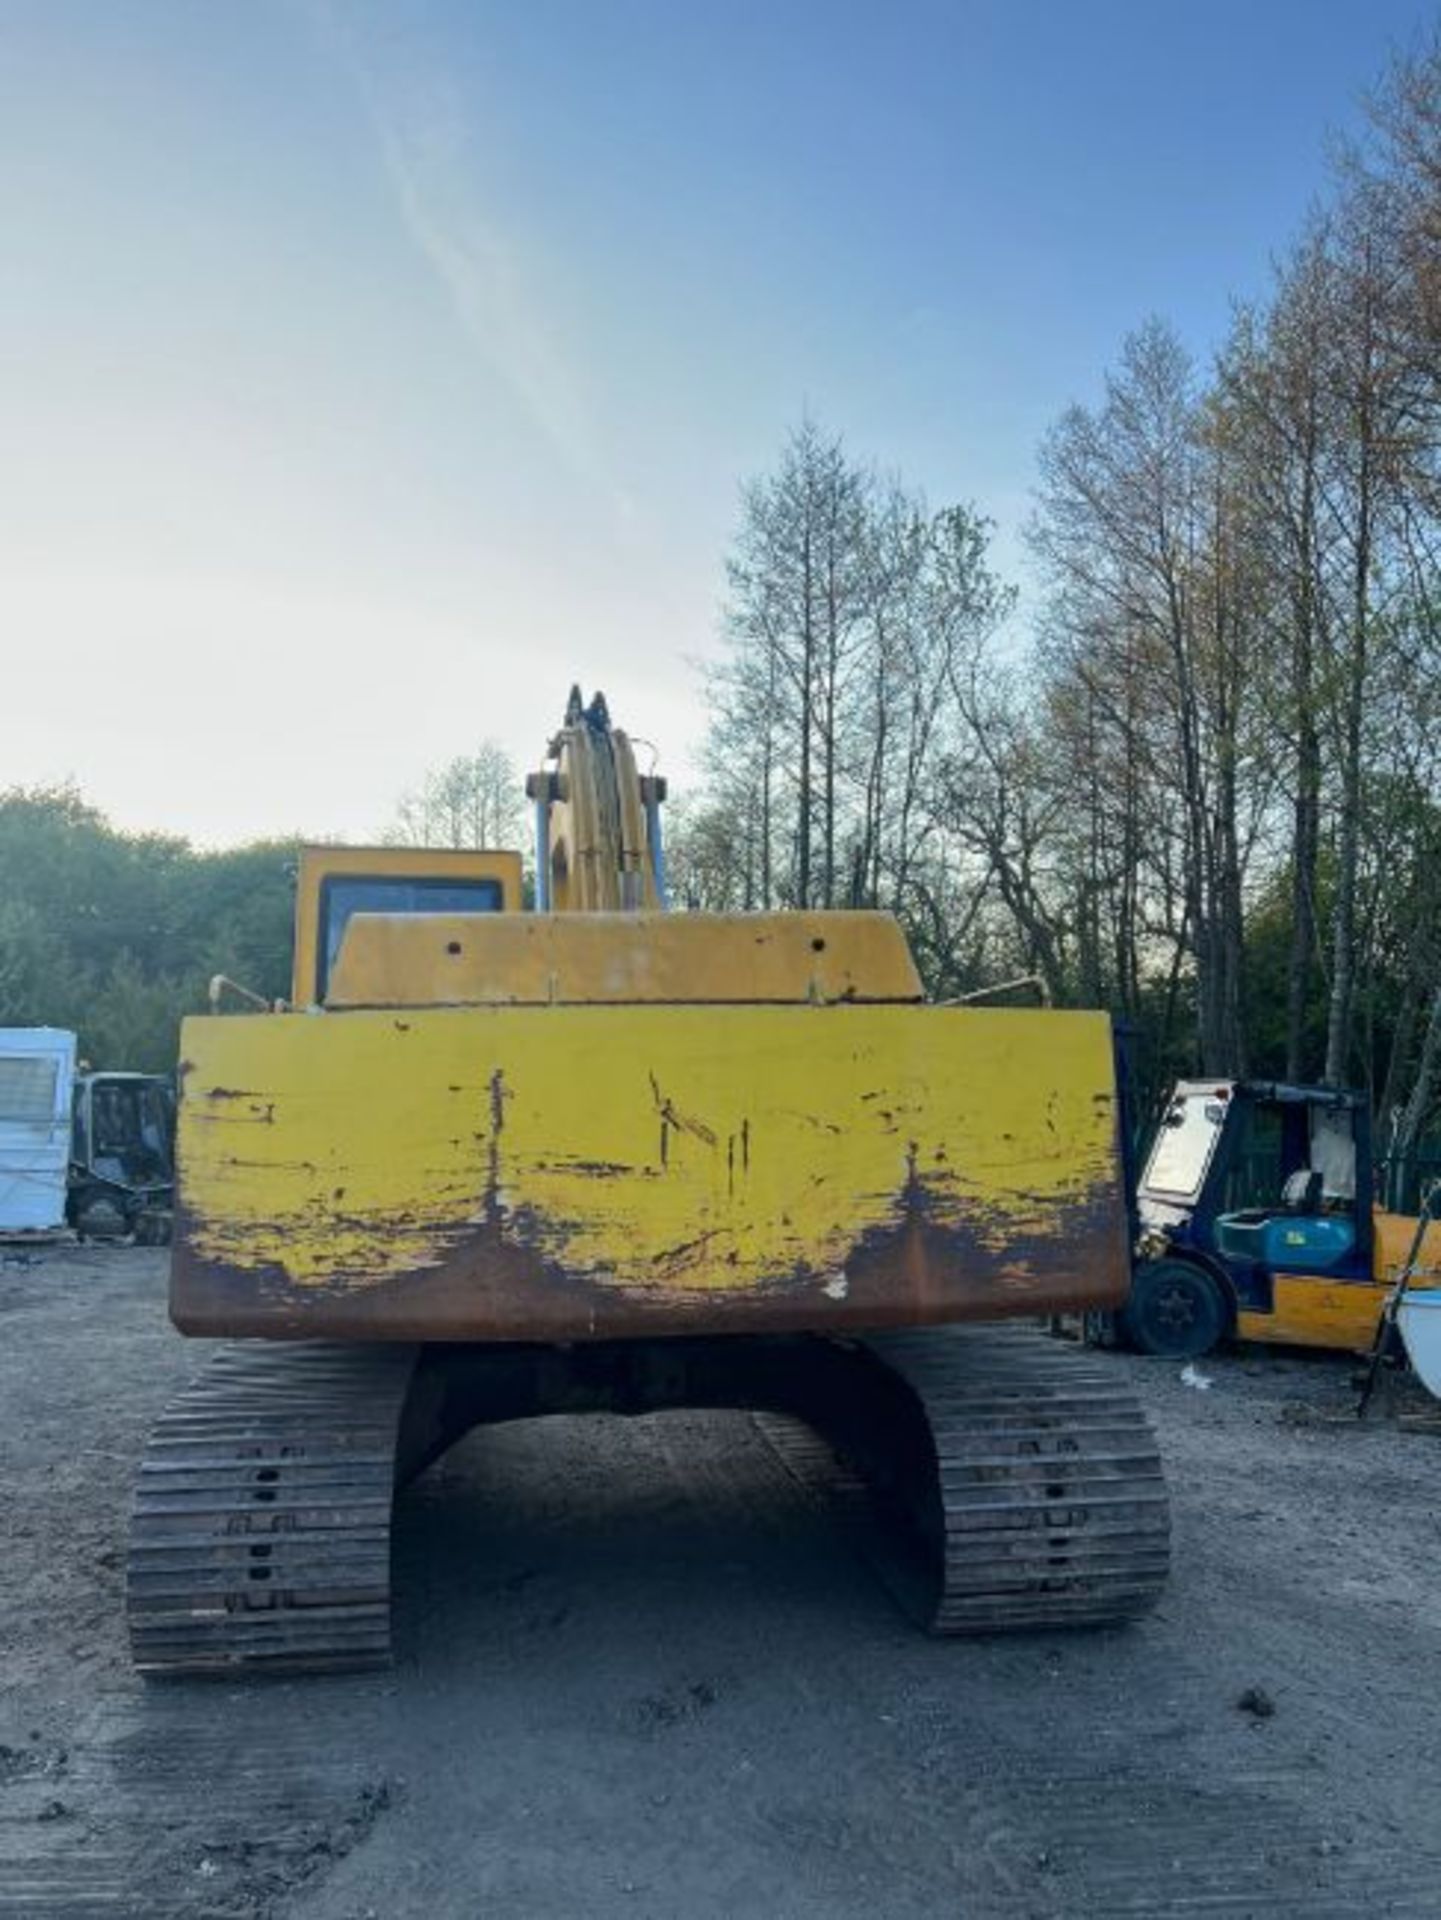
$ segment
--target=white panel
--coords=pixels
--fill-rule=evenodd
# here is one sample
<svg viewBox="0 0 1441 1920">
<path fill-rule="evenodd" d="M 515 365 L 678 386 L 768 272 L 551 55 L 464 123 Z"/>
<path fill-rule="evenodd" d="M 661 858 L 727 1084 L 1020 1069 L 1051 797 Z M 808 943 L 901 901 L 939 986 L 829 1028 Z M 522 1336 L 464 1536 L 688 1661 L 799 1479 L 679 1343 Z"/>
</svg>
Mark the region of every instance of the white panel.
<svg viewBox="0 0 1441 1920">
<path fill-rule="evenodd" d="M 1322 1173 L 1324 1194 L 1327 1198 L 1354 1200 L 1356 1189 L 1356 1164 L 1352 1117 L 1349 1111 L 1313 1107 L 1311 1111 L 1311 1136 L 1310 1165 Z"/>
<path fill-rule="evenodd" d="M 71 1124 L 71 1106 L 76 1042 L 74 1034 L 63 1029 L 0 1029 L 0 1234 L 50 1230 L 64 1225 Z"/>
</svg>

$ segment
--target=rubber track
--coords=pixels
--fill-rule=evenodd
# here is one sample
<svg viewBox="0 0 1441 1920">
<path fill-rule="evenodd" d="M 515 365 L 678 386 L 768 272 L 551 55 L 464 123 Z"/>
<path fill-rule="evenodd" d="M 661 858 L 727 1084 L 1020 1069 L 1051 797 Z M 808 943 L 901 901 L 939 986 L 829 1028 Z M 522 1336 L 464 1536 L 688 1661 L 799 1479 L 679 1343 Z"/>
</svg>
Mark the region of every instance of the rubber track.
<svg viewBox="0 0 1441 1920">
<path fill-rule="evenodd" d="M 924 1623 L 939 1634 L 960 1634 L 1120 1623 L 1148 1611 L 1162 1590 L 1169 1568 L 1169 1505 L 1156 1441 L 1135 1398 L 1106 1360 L 1084 1355 L 1028 1329 L 946 1328 L 871 1337 L 865 1348 L 909 1386 L 928 1425 L 934 1448 L 933 1484 L 894 1489 L 914 1520 L 930 1562 Z"/>
<path fill-rule="evenodd" d="M 413 1347 L 242 1342 L 225 1347 L 169 1407 L 151 1434 L 137 1478 L 128 1555 L 127 1606 L 133 1656 L 138 1669 L 151 1674 L 350 1670 L 388 1665 L 390 1658 L 390 1531 L 399 1423 L 418 1350 Z"/>
</svg>

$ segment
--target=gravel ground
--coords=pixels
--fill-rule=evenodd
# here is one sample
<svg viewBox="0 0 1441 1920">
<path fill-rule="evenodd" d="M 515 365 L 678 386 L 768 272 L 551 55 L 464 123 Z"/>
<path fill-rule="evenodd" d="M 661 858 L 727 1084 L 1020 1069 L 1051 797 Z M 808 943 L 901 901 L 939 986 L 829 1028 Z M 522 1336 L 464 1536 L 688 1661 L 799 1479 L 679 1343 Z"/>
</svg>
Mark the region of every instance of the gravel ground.
<svg viewBox="0 0 1441 1920">
<path fill-rule="evenodd" d="M 842 1493 L 800 1485 L 744 1415 L 538 1422 L 474 1435 L 403 1497 L 397 1528 L 397 1668 L 384 1676 L 252 1684 L 140 1683 L 128 1671 L 122 1631 L 122 1556 L 128 1483 L 150 1419 L 203 1357 L 165 1322 L 163 1252 L 65 1248 L 19 1266 L 0 1252 L 0 1475 L 7 1517 L 0 1566 L 0 1915 L 36 1920 L 244 1916 L 249 1920 L 398 1920 L 404 1916 L 969 1916 L 1441 1915 L 1441 1836 L 1435 1825 L 1441 1698 L 1441 1437 L 1397 1430 L 1394 1392 L 1364 1428 L 1353 1423 L 1346 1362 L 1251 1351 L 1207 1361 L 1208 1391 L 1185 1385 L 1175 1367 L 1121 1357 L 1160 1430 L 1176 1506 L 1175 1573 L 1159 1612 L 1127 1631 L 941 1644 L 915 1634 L 869 1569 Z"/>
</svg>

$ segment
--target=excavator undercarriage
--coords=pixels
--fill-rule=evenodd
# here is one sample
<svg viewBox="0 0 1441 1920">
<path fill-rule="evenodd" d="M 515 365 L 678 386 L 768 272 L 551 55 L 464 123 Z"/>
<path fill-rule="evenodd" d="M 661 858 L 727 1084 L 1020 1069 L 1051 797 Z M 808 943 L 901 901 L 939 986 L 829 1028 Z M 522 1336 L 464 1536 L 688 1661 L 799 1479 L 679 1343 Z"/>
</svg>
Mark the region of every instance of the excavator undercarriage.
<svg viewBox="0 0 1441 1920">
<path fill-rule="evenodd" d="M 1147 1610 L 1163 1585 L 1168 1561 L 1168 1508 L 1154 1436 L 1113 1371 L 1025 1330 L 949 1327 L 849 1340 L 797 1335 L 606 1342 L 560 1349 L 545 1345 L 348 1346 L 243 1342 L 224 1348 L 157 1426 L 142 1467 L 129 1555 L 129 1600 L 134 1660 L 144 1672 L 320 1671 L 383 1665 L 389 1658 L 389 1543 L 394 1492 L 477 1425 L 560 1413 L 649 1413 L 676 1407 L 744 1408 L 806 1421 L 868 1485 L 919 1623 L 940 1635 L 1117 1623 Z"/>
<path fill-rule="evenodd" d="M 1066 1349 L 1018 1321 L 1116 1303 L 1128 1281 L 1110 1025 L 1098 1014 L 926 1005 L 899 926 L 876 913 L 666 914 L 657 781 L 639 776 L 626 738 L 574 696 L 549 769 L 534 777 L 542 912 L 522 913 L 517 855 L 315 848 L 301 859 L 293 1009 L 185 1022 L 171 1312 L 183 1332 L 230 1339 L 158 1422 L 138 1477 L 127 1572 L 135 1663 L 150 1674 L 327 1670 L 380 1665 L 390 1657 L 390 1532 L 396 1491 L 476 1426 L 550 1414 L 730 1407 L 809 1426 L 868 1488 L 921 1623 L 944 1635 L 1121 1622 L 1152 1605 L 1167 1574 L 1169 1513 L 1154 1436 L 1105 1361 Z"/>
</svg>

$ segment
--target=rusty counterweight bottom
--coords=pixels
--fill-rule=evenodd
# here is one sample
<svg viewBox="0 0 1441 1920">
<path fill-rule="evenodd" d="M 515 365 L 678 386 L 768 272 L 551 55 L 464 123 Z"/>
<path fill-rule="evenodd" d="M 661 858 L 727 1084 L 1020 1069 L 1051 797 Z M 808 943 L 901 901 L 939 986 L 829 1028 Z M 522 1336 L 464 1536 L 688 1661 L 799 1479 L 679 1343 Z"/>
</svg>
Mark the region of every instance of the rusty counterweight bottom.
<svg viewBox="0 0 1441 1920">
<path fill-rule="evenodd" d="M 851 1341 L 795 1336 L 600 1342 L 582 1346 L 341 1346 L 241 1343 L 225 1349 L 159 1422 L 141 1467 L 131 1536 L 128 1598 L 135 1663 L 146 1672 L 318 1671 L 389 1661 L 389 1542 L 393 1490 L 477 1425 L 558 1412 L 644 1413 L 671 1407 L 744 1407 L 802 1418 L 858 1466 L 915 1550 L 921 1620 L 942 1634 L 1104 1623 L 1130 1618 L 1154 1603 L 1168 1568 L 1168 1508 L 1155 1443 L 1135 1402 L 1105 1366 L 1020 1329 L 938 1328 Z"/>
</svg>

